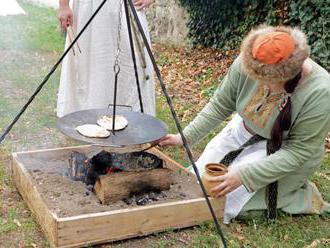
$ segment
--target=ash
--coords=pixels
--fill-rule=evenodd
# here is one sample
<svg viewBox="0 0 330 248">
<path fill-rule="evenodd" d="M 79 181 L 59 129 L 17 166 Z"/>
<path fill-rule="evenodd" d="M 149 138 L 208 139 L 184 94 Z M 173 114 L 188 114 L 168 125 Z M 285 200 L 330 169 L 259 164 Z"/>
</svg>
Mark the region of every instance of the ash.
<svg viewBox="0 0 330 248">
<path fill-rule="evenodd" d="M 146 193 L 137 195 L 133 195 L 132 197 L 123 199 L 123 200 L 127 205 L 131 205 L 135 204 L 141 206 L 146 205 L 153 202 L 166 198 L 168 196 L 163 192 L 148 192 L 150 193 Z"/>
</svg>

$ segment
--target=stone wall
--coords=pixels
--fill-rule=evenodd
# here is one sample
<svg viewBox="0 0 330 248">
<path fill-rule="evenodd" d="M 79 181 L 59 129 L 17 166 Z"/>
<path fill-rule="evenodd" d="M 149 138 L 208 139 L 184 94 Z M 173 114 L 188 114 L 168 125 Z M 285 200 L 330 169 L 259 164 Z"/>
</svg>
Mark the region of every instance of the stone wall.
<svg viewBox="0 0 330 248">
<path fill-rule="evenodd" d="M 167 44 L 182 45 L 186 44 L 187 27 L 186 26 L 187 15 L 183 8 L 178 4 L 178 0 L 156 0 L 146 11 L 147 16 L 149 24 L 149 28 L 151 33 L 152 40 L 163 43 Z M 27 0 L 36 4 L 49 7 L 58 8 L 58 0 Z"/>
<path fill-rule="evenodd" d="M 151 33 L 152 40 L 155 41 L 168 44 L 180 45 L 184 45 L 186 42 L 186 36 L 188 31 L 186 24 L 187 19 L 187 15 L 183 8 L 178 4 L 178 0 L 155 0 L 155 3 L 146 11 L 149 24 L 149 28 Z"/>
</svg>

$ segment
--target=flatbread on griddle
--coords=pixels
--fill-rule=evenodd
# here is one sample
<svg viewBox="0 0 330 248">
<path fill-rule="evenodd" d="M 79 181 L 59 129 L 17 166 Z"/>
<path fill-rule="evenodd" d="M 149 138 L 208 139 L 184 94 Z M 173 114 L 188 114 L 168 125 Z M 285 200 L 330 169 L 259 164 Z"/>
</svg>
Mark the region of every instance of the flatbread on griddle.
<svg viewBox="0 0 330 248">
<path fill-rule="evenodd" d="M 111 133 L 109 131 L 102 127 L 95 124 L 84 124 L 86 125 L 81 125 L 76 127 L 76 130 L 82 135 L 86 137 L 93 138 L 104 138 L 109 137 Z"/>
<path fill-rule="evenodd" d="M 112 130 L 113 121 L 113 117 L 111 116 L 103 116 L 97 120 L 97 124 L 102 127 L 108 130 Z M 119 115 L 116 115 L 115 124 L 115 131 L 117 130 L 121 130 L 127 127 L 128 123 L 127 119 L 123 116 Z"/>
</svg>

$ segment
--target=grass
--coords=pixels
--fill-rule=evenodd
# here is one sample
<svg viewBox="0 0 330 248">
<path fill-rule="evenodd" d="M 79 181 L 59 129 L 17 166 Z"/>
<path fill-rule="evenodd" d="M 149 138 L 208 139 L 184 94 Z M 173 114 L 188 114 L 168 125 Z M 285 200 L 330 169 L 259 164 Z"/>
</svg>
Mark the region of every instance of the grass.
<svg viewBox="0 0 330 248">
<path fill-rule="evenodd" d="M 59 28 L 56 19 L 56 13 L 53 9 L 45 8 L 37 8 L 30 4 L 24 1 L 19 1 L 24 10 L 28 13 L 28 16 L 16 16 L 0 17 L 1 22 L 0 29 L 1 36 L 0 45 L 0 49 L 10 49 L 30 51 L 53 52 L 60 52 L 63 48 L 63 38 L 59 34 Z"/>
<path fill-rule="evenodd" d="M 35 7 L 24 1 L 19 1 L 24 9 L 28 12 L 28 16 L 0 17 L 0 50 L 2 58 L 0 65 L 0 85 L 2 89 L 0 96 L 0 132 L 10 122 L 22 105 L 32 93 L 59 56 L 63 48 L 64 41 L 57 26 L 56 13 L 53 9 Z M 13 186 L 8 169 L 8 157 L 12 151 L 21 150 L 30 150 L 35 147 L 46 148 L 53 146 L 61 146 L 67 142 L 56 130 L 56 118 L 54 112 L 60 72 L 56 72 L 15 127 L 0 148 L 0 247 L 18 247 L 18 244 L 23 244 L 27 247 L 48 247 L 48 244 L 35 221 Z M 260 218 L 252 218 L 235 222 L 229 226 L 223 226 L 229 247 L 289 247 L 303 247 L 317 240 L 330 238 L 330 225 L 329 216 L 292 216 L 282 214 L 276 223 L 271 224 Z M 208 222 L 196 227 L 179 231 L 172 230 L 143 239 L 122 242 L 104 247 L 137 247 L 136 243 L 146 239 L 145 247 L 159 248 L 172 247 L 219 247 L 219 240 L 212 222 Z M 330 176 L 330 156 L 326 156 L 318 174 L 314 175 L 312 179 L 318 186 L 327 201 L 330 201 L 330 189 L 329 180 L 322 175 Z M 158 117 L 168 124 L 170 132 L 176 132 L 176 128 L 165 99 L 162 95 L 157 100 L 157 111 Z M 190 165 L 183 149 L 172 148 L 164 150 L 176 160 L 186 166 Z M 212 136 L 222 128 L 221 126 L 194 148 L 194 154 L 198 156 Z M 175 57 L 171 58 L 159 54 L 158 59 L 161 65 L 169 66 L 180 58 Z M 209 79 L 213 73 L 213 69 L 209 68 L 202 74 L 196 76 L 196 80 L 202 84 L 204 80 Z M 203 93 L 208 98 L 214 91 L 218 82 L 214 81 Z M 178 111 L 181 117 L 184 111 L 191 109 L 192 105 L 187 104 Z M 188 125 L 189 117 L 182 122 L 183 127 Z M 326 244 L 321 244 L 317 247 L 326 247 Z"/>
</svg>

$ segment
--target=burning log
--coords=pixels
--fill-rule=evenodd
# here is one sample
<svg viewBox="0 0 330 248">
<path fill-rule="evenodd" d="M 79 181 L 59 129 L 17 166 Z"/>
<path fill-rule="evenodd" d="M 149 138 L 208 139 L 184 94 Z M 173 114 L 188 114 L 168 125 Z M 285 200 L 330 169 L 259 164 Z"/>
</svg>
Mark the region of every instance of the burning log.
<svg viewBox="0 0 330 248">
<path fill-rule="evenodd" d="M 155 155 L 145 152 L 137 152 L 121 154 L 111 153 L 102 151 L 89 159 L 82 153 L 76 152 L 72 152 L 69 160 L 68 175 L 72 180 L 79 180 L 85 183 L 88 189 L 95 192 L 99 199 L 103 204 L 107 204 L 147 193 L 153 192 L 158 193 L 165 190 L 169 190 L 174 181 L 172 177 L 172 170 L 163 167 L 163 161 Z"/>
<path fill-rule="evenodd" d="M 67 172 L 67 176 L 73 180 L 77 181 L 81 181 L 88 185 L 94 185 L 98 176 L 99 175 L 107 173 L 108 167 L 112 162 L 112 157 L 110 153 L 103 151 L 94 156 L 90 159 L 83 153 L 73 151 L 70 155 L 68 168 Z"/>
<path fill-rule="evenodd" d="M 120 172 L 99 176 L 97 180 L 94 188 L 95 192 L 100 200 L 103 204 L 107 204 L 128 198 L 134 195 L 139 195 L 145 193 L 152 192 L 159 192 L 165 190 L 169 190 L 171 185 L 173 183 L 172 170 L 165 168 L 158 168 L 149 170 L 137 172 Z"/>
<path fill-rule="evenodd" d="M 76 181 L 85 181 L 86 179 L 86 173 L 87 161 L 88 159 L 85 154 L 74 151 L 70 154 L 69 163 L 69 164 L 67 173 L 69 178 Z"/>
</svg>

